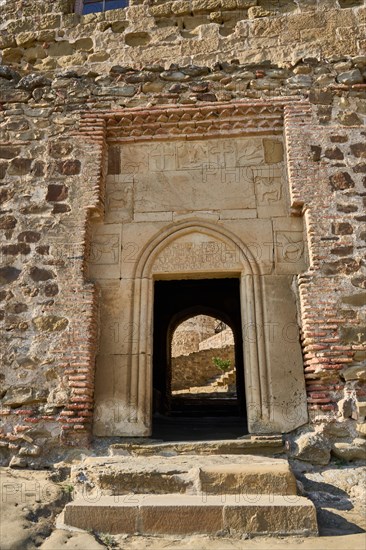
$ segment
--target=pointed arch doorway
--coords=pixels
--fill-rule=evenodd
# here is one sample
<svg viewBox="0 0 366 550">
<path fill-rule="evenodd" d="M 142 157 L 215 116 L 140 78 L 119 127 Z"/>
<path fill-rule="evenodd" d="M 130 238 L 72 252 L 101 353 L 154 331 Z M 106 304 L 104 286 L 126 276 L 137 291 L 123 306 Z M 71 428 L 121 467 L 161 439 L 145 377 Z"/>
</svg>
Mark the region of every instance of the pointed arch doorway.
<svg viewBox="0 0 366 550">
<path fill-rule="evenodd" d="M 240 298 L 240 277 L 222 277 L 224 278 L 196 279 L 156 280 L 154 284 L 153 359 L 153 436 L 169 439 L 216 439 L 237 437 L 248 433 L 246 414 L 242 328 Z M 172 363 L 171 342 L 174 331 L 182 322 L 197 315 L 206 315 L 220 320 L 232 329 L 234 338 L 235 398 L 224 393 L 204 394 L 186 394 L 180 397 L 172 393 Z M 194 368 L 210 369 L 209 363 L 212 353 L 202 353 L 201 362 L 206 362 Z"/>
<path fill-rule="evenodd" d="M 235 279 L 239 282 L 242 337 L 242 351 L 244 358 L 245 400 L 249 433 L 275 433 L 293 430 L 307 421 L 306 397 L 300 344 L 297 336 L 288 338 L 288 329 L 296 326 L 296 308 L 291 289 L 291 277 L 283 276 L 279 277 L 263 273 L 261 264 L 243 240 L 222 225 L 195 218 L 169 225 L 149 239 L 139 255 L 133 270 L 129 275 L 119 280 L 111 295 L 111 308 L 126 316 L 120 326 L 124 337 L 111 344 L 117 353 L 100 355 L 97 361 L 94 427 L 94 434 L 100 436 L 151 436 L 153 427 L 153 388 L 154 287 L 157 281 Z M 286 355 L 283 354 L 283 341 L 286 345 Z M 273 340 L 273 329 L 277 336 Z"/>
</svg>

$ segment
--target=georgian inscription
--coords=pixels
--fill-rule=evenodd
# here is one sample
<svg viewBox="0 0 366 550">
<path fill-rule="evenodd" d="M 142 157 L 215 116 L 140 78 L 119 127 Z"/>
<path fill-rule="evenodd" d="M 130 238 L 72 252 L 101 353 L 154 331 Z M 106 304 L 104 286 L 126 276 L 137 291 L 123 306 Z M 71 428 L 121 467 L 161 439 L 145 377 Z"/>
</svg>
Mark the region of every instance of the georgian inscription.
<svg viewBox="0 0 366 550">
<path fill-rule="evenodd" d="M 228 245 L 227 243 L 197 234 L 192 235 L 182 238 L 167 246 L 156 259 L 153 268 L 153 272 L 171 272 L 175 271 L 188 272 L 195 272 L 217 270 L 227 270 L 240 269 L 241 265 L 241 251 L 233 245 Z"/>
</svg>

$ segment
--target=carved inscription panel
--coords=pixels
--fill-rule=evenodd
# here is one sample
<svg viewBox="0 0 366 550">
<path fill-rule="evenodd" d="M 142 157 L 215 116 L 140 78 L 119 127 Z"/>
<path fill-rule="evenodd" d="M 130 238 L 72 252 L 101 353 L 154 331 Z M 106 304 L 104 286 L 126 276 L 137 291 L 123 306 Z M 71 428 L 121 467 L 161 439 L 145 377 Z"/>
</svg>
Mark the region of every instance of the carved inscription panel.
<svg viewBox="0 0 366 550">
<path fill-rule="evenodd" d="M 108 222 L 142 220 L 153 213 L 159 217 L 160 213 L 173 213 L 204 211 L 256 210 L 257 208 L 268 211 L 268 215 L 285 215 L 285 176 L 283 164 L 283 149 L 280 137 L 266 138 L 230 138 L 190 141 L 184 141 L 126 144 L 112 147 L 110 151 L 112 171 L 107 180 L 106 213 Z"/>
<path fill-rule="evenodd" d="M 152 269 L 154 273 L 185 272 L 217 272 L 237 270 L 239 273 L 242 268 L 242 261 L 240 249 L 229 243 L 215 239 L 207 235 L 196 233 L 195 233 L 176 239 L 170 245 L 166 246 L 156 259 Z"/>
</svg>

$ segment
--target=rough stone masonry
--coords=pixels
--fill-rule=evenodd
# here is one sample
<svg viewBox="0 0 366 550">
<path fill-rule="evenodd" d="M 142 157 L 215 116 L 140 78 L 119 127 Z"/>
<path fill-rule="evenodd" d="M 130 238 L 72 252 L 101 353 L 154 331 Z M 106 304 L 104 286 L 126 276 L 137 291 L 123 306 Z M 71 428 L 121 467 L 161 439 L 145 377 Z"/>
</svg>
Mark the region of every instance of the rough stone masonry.
<svg viewBox="0 0 366 550">
<path fill-rule="evenodd" d="M 258 262 L 259 278 L 267 287 L 276 276 L 296 304 L 296 319 L 301 331 L 302 381 L 306 383 L 308 421 L 287 433 L 290 454 L 307 461 L 326 464 L 332 454 L 346 460 L 364 458 L 366 450 L 365 254 L 366 150 L 366 9 L 362 0 L 279 1 L 243 0 L 131 1 L 128 8 L 81 16 L 75 13 L 73 0 L 0 0 L 0 195 L 1 265 L 0 269 L 1 419 L 0 449 L 3 461 L 32 466 L 46 463 L 68 446 L 89 445 L 95 411 L 95 371 L 103 342 L 104 311 L 110 307 L 103 298 L 119 278 L 133 279 L 123 272 L 128 263 L 121 252 L 121 240 L 108 241 L 108 251 L 121 270 L 109 278 L 95 273 L 95 235 L 117 235 L 134 223 L 133 244 L 140 228 L 147 241 L 158 233 L 199 218 L 202 230 L 215 236 L 215 227 L 238 234 L 244 242 L 252 222 L 267 228 L 273 254 Z M 165 210 L 138 208 L 132 192 L 145 180 L 120 168 L 126 146 L 140 153 L 145 145 L 216 140 L 221 137 L 234 143 L 244 138 L 258 142 L 264 177 L 254 171 L 257 162 L 236 164 L 215 180 L 226 200 L 225 185 L 239 185 L 244 167 L 250 205 L 200 207 L 197 213 L 189 204 L 183 213 L 173 199 Z M 285 247 L 289 255 L 303 251 L 300 266 L 286 271 L 276 254 Z M 300 234 L 301 249 L 285 245 L 286 232 Z M 277 412 L 272 389 L 276 381 L 266 380 L 270 410 Z M 207 164 L 208 176 L 217 178 L 218 165 Z M 268 186 L 269 196 L 261 202 L 260 185 Z M 124 185 L 121 197 L 113 186 Z M 133 366 L 123 374 L 134 378 Z M 264 140 L 273 140 L 269 151 Z M 161 179 L 165 169 L 155 170 Z M 151 276 L 160 271 L 156 263 Z M 283 191 L 278 209 L 279 189 Z"/>
</svg>

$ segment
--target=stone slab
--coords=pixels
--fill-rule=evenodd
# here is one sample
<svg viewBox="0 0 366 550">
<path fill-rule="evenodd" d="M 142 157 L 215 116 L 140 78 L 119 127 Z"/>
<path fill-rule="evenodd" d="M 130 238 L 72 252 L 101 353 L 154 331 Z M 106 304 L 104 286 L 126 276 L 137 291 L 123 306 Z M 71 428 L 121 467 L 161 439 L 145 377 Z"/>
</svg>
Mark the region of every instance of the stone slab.
<svg viewBox="0 0 366 550">
<path fill-rule="evenodd" d="M 88 502 L 84 499 L 67 504 L 65 511 L 65 524 L 74 527 L 113 534 L 122 533 L 158 534 L 173 535 L 214 534 L 225 528 L 241 533 L 261 535 L 292 535 L 297 534 L 318 535 L 315 506 L 305 497 L 294 496 L 264 495 L 247 494 L 239 499 L 237 495 L 210 496 L 199 496 L 168 494 L 165 495 L 130 495 L 110 497 L 99 497 L 97 502 Z"/>
<path fill-rule="evenodd" d="M 66 525 L 86 530 L 90 530 L 112 534 L 125 533 L 135 533 L 137 529 L 137 521 L 139 510 L 138 506 L 139 502 L 132 496 L 132 503 L 131 500 L 131 495 L 124 497 L 119 497 L 119 501 L 117 504 L 114 497 L 98 497 L 96 502 L 89 502 L 85 499 L 75 501 L 66 505 L 64 515 L 64 521 Z"/>
<path fill-rule="evenodd" d="M 148 497 L 142 503 L 140 510 L 140 528 L 144 534 L 175 534 L 179 535 L 196 534 L 215 534 L 223 528 L 223 521 L 222 504 L 219 499 L 206 499 L 204 500 L 200 497 L 181 495 L 165 495 L 162 497 Z"/>
<path fill-rule="evenodd" d="M 146 456 L 158 454 L 163 455 L 167 453 L 188 455 L 193 454 L 213 454 L 218 455 L 222 454 L 239 455 L 243 454 L 252 455 L 267 455 L 280 454 L 285 451 L 283 444 L 282 436 L 247 436 L 240 439 L 196 442 L 192 441 L 165 443 L 163 442 L 147 440 L 142 444 L 131 442 L 110 445 L 110 452 L 113 456 L 120 454 L 130 453 L 134 455 Z"/>
<path fill-rule="evenodd" d="M 318 535 L 318 530 L 315 506 L 311 501 L 303 497 L 297 496 L 285 496 L 271 495 L 267 496 L 251 495 L 244 495 L 243 501 L 236 505 L 232 503 L 228 500 L 224 507 L 224 528 L 239 532 L 252 533 L 258 535 Z"/>
<path fill-rule="evenodd" d="M 272 462 L 269 463 L 231 464 L 208 466 L 201 467 L 199 475 L 202 491 L 211 494 L 221 494 L 234 493 L 245 494 L 249 493 L 264 494 L 296 495 L 296 480 L 290 469 L 289 465 L 281 461 L 278 463 Z"/>
<path fill-rule="evenodd" d="M 184 493 L 201 495 L 231 493 L 240 494 L 244 492 L 263 494 L 296 494 L 296 483 L 286 459 L 272 459 L 264 456 L 242 455 L 178 455 L 172 456 L 153 455 L 148 457 L 142 456 L 88 457 L 79 465 L 72 468 L 72 480 L 76 494 L 85 494 L 85 480 L 88 480 L 88 486 L 96 489 L 88 492 L 89 495 L 123 495 L 128 493 L 145 494 Z"/>
</svg>

